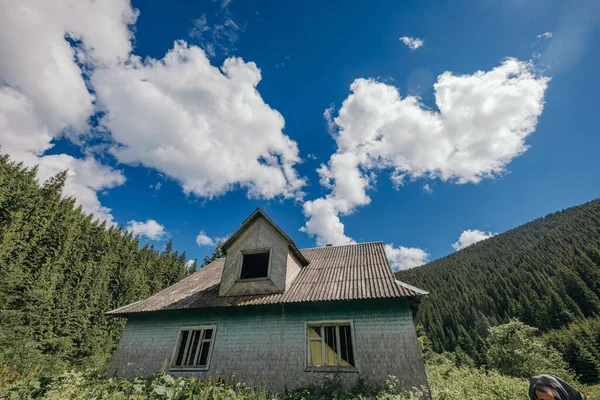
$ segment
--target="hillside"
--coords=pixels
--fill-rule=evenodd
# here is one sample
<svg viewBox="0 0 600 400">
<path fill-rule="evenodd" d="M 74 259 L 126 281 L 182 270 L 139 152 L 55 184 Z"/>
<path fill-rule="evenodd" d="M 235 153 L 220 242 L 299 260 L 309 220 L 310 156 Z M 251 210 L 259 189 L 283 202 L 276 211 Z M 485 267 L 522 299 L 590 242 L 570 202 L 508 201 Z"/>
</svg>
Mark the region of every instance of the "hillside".
<svg viewBox="0 0 600 400">
<path fill-rule="evenodd" d="M 36 180 L 36 169 L 29 169 L 10 161 L 7 156 L 0 156 L 0 368 L 4 365 L 23 373 L 42 368 L 49 374 L 74 366 L 103 368 L 112 354 L 124 326 L 124 321 L 106 316 L 104 312 L 148 296 L 177 281 L 185 275 L 186 256 L 173 251 L 170 241 L 162 253 L 150 246 L 140 248 L 138 239 L 120 228 L 96 221 L 76 206 L 74 199 L 61 197 L 67 172 L 58 175 L 41 185 Z"/>
<path fill-rule="evenodd" d="M 517 318 L 529 325 L 536 327 L 544 334 L 548 341 L 560 350 L 570 366 L 588 382 L 598 381 L 600 377 L 600 322 L 596 319 L 600 314 L 600 199 L 551 214 L 489 239 L 475 244 L 448 256 L 423 266 L 397 273 L 398 279 L 430 291 L 431 295 L 423 303 L 420 319 L 435 351 L 452 351 L 460 347 L 480 364 L 484 364 L 485 337 L 489 327 Z"/>
</svg>

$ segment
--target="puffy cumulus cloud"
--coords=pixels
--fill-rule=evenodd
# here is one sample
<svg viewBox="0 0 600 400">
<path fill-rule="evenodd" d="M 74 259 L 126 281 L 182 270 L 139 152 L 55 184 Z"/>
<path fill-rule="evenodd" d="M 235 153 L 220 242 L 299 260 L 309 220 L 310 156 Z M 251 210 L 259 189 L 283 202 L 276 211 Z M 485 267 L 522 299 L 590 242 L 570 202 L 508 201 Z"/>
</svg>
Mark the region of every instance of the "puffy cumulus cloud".
<svg viewBox="0 0 600 400">
<path fill-rule="evenodd" d="M 424 45 L 424 40 L 419 38 L 409 37 L 405 36 L 398 39 L 401 41 L 412 51 L 416 50 Z"/>
<path fill-rule="evenodd" d="M 385 252 L 391 266 L 394 271 L 404 270 L 422 265 L 428 262 L 429 258 L 429 254 L 425 251 L 419 248 L 404 247 L 402 246 L 394 247 L 393 243 L 384 245 Z"/>
<path fill-rule="evenodd" d="M 531 63 L 509 58 L 490 71 L 458 76 L 448 72 L 441 74 L 434 86 L 437 111 L 426 108 L 415 95 L 402 98 L 396 87 L 371 79 L 356 79 L 350 87 L 351 92 L 334 118 L 330 108 L 324 115 L 335 127 L 334 135 L 338 151 L 332 155 L 328 163 L 319 168 L 321 183 L 332 190 L 326 197 L 305 203 L 304 212 L 307 222 L 303 231 L 317 237 L 317 243 L 341 244 L 348 240 L 338 216 L 352 213 L 356 208 L 371 203 L 367 192 L 379 170 L 392 169 L 391 180 L 397 189 L 408 180 L 425 179 L 438 179 L 460 184 L 477 183 L 486 178 L 493 178 L 503 173 L 510 162 L 528 149 L 525 140 L 534 130 L 544 105 L 544 96 L 549 79 L 538 75 Z"/>
<path fill-rule="evenodd" d="M 84 211 L 94 214 L 96 218 L 107 221 L 110 225 L 114 222 L 109 208 L 102 206 L 98 198 L 97 192 L 123 184 L 125 179 L 121 172 L 101 164 L 92 157 L 80 159 L 65 154 L 43 155 L 44 152 L 52 147 L 52 137 L 46 125 L 35 112 L 35 107 L 26 95 L 9 87 L 2 87 L 0 91 L 0 142 L 2 146 L 0 152 L 9 154 L 13 160 L 20 161 L 31 167 L 39 164 L 38 179 L 42 182 L 62 171 L 69 170 L 63 193 L 67 196 L 74 197 L 77 203 L 83 207 Z"/>
<path fill-rule="evenodd" d="M 162 60 L 146 59 L 132 56 L 128 62 L 117 67 L 96 70 L 91 79 L 99 102 L 106 113 L 101 122 L 111 132 L 112 138 L 119 144 L 111 151 L 121 163 L 138 164 L 153 168 L 177 180 L 186 192 L 209 198 L 220 195 L 236 187 L 246 188 L 249 196 L 270 199 L 280 195 L 287 198 L 300 196 L 304 180 L 298 177 L 294 167 L 300 161 L 297 144 L 283 133 L 284 118 L 264 102 L 256 88 L 261 79 L 261 72 L 254 63 L 237 58 L 227 58 L 221 68 L 213 67 L 202 48 L 178 41 Z"/>
<path fill-rule="evenodd" d="M 496 235 L 490 232 L 487 233 L 479 230 L 467 230 L 462 232 L 457 242 L 455 242 L 452 246 L 456 252 L 457 251 L 478 242 L 489 238 Z"/>
<path fill-rule="evenodd" d="M 167 235 L 164 226 L 160 224 L 156 221 L 152 219 L 149 219 L 145 222 L 140 222 L 133 220 L 129 221 L 126 226 L 126 230 L 131 232 L 136 235 L 142 236 L 148 238 L 152 240 L 159 240 L 164 239 Z"/>
<path fill-rule="evenodd" d="M 318 246 L 324 246 L 327 244 L 342 245 L 356 243 L 352 239 L 344 234 L 344 226 L 341 222 L 337 210 L 330 199 L 319 198 L 313 201 L 304 202 L 303 209 L 304 214 L 311 217 L 300 230 L 312 236 L 316 234 L 316 241 Z"/>
<path fill-rule="evenodd" d="M 50 2 L 31 0 L 13 2 L 0 0 L 0 48 L 7 63 L 0 63 L 0 137 L 3 152 L 8 152 L 14 160 L 23 161 L 28 165 L 40 164 L 40 175 L 48 176 L 59 168 L 69 168 L 66 193 L 75 196 L 85 210 L 111 222 L 110 210 L 101 205 L 95 192 L 122 184 L 125 180 L 121 173 L 101 164 L 92 157 L 76 158 L 66 155 L 46 156 L 45 152 L 52 147 L 52 140 L 64 136 L 81 146 L 84 153 L 91 152 L 86 147 L 90 134 L 107 141 L 95 148 L 110 149 L 119 162 L 154 168 L 177 180 L 186 192 L 210 198 L 239 187 L 246 189 L 250 197 L 272 198 L 276 196 L 299 198 L 305 181 L 298 177 L 294 167 L 300 160 L 296 143 L 283 134 L 284 118 L 265 103 L 256 89 L 261 77 L 260 71 L 254 63 L 247 63 L 238 58 L 228 58 L 220 69 L 211 65 L 204 52 L 198 47 L 178 41 L 162 60 L 142 59 L 132 54 L 133 29 L 138 13 L 127 0 L 58 0 Z M 98 111 L 106 112 L 99 129 L 90 130 L 89 119 Z"/>
<path fill-rule="evenodd" d="M 208 236 L 204 231 L 200 231 L 196 238 L 196 242 L 200 247 L 209 246 L 214 247 L 217 243 L 219 239 L 216 240 Z"/>
<path fill-rule="evenodd" d="M 27 166 L 39 165 L 38 178 L 42 181 L 65 169 L 69 170 L 64 192 L 67 196 L 73 196 L 86 212 L 94 213 L 97 218 L 113 223 L 109 209 L 101 205 L 96 192 L 123 184 L 125 179 L 121 173 L 101 164 L 93 158 L 76 158 L 65 154 L 43 155 L 51 147 L 53 138 L 68 133 L 72 138 L 88 130 L 87 120 L 93 113 L 93 95 L 88 91 L 84 75 L 97 66 L 113 65 L 131 51 L 131 33 L 127 25 L 135 22 L 137 13 L 127 0 L 109 0 L 100 2 L 88 0 L 57 0 L 51 2 L 24 0 L 18 2 L 0 1 L 0 49 L 6 62 L 0 63 L 0 133 L 1 151 L 10 155 L 13 160 L 24 162 Z"/>
<path fill-rule="evenodd" d="M 5 62 L 0 63 L 0 76 L 2 81 L 19 90 L 29 98 L 37 115 L 51 133 L 56 134 L 67 128 L 80 131 L 87 129 L 87 119 L 93 112 L 93 95 L 88 91 L 82 72 L 81 65 L 110 65 L 127 56 L 131 50 L 131 33 L 128 26 L 136 21 L 137 13 L 131 6 L 128 0 L 108 0 L 104 1 L 82 0 L 55 0 L 51 1 L 21 0 L 19 2 L 0 1 L 0 46 Z M 65 36 L 78 43 L 78 46 L 72 46 Z"/>
</svg>

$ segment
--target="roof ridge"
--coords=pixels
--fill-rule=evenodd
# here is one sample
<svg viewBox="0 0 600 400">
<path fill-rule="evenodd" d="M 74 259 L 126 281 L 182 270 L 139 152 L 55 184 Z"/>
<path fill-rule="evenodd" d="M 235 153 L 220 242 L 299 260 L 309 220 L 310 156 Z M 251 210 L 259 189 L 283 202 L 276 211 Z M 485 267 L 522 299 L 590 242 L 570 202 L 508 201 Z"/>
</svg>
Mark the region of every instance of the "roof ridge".
<svg viewBox="0 0 600 400">
<path fill-rule="evenodd" d="M 351 246 L 355 246 L 369 244 L 374 244 L 379 243 L 383 244 L 383 242 L 381 241 L 371 241 L 367 242 L 364 242 L 348 244 L 343 245 L 327 246 L 304 248 L 300 249 L 301 251 L 306 250 L 318 249 L 327 248 L 335 248 Z"/>
</svg>

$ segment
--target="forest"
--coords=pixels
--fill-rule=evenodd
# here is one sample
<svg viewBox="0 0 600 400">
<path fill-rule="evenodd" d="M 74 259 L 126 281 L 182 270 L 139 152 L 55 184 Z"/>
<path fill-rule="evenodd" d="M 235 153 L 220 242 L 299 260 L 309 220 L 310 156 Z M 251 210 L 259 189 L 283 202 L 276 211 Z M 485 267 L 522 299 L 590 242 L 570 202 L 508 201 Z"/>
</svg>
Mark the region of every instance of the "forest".
<svg viewBox="0 0 600 400">
<path fill-rule="evenodd" d="M 103 369 L 110 358 L 124 328 L 125 320 L 105 316 L 107 311 L 151 295 L 183 278 L 186 273 L 186 254 L 174 251 L 170 241 L 163 250 L 146 245 L 140 247 L 140 240 L 119 227 L 100 222 L 75 205 L 75 199 L 61 197 L 67 171 L 59 174 L 40 185 L 36 179 L 36 168 L 27 168 L 3 155 L 0 159 L 0 289 L 0 365 L 6 365 L 23 374 L 35 369 L 41 369 L 50 374 L 74 367 Z"/>
<path fill-rule="evenodd" d="M 516 319 L 535 328 L 546 343 L 559 351 L 582 382 L 600 382 L 600 199 L 585 204 L 554 213 L 483 241 L 423 266 L 397 273 L 398 279 L 432 292 L 421 306 L 419 318 L 435 352 L 465 352 L 479 367 L 486 364 L 486 338 L 491 327 Z"/>
</svg>

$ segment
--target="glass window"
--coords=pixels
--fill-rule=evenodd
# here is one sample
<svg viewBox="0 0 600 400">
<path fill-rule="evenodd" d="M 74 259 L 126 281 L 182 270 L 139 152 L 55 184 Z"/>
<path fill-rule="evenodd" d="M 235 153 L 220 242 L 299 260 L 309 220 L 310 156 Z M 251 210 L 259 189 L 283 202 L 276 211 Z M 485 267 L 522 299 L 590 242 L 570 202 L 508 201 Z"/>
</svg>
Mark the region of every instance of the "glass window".
<svg viewBox="0 0 600 400">
<path fill-rule="evenodd" d="M 352 331 L 351 323 L 311 323 L 307 324 L 307 365 L 310 367 L 355 367 Z"/>
<path fill-rule="evenodd" d="M 215 327 L 198 327 L 194 328 L 181 328 L 175 352 L 175 356 L 171 366 L 173 368 L 208 369 L 210 360 L 210 355 L 213 343 Z"/>
<path fill-rule="evenodd" d="M 268 272 L 270 255 L 270 251 L 266 251 L 243 254 L 243 258 L 240 279 L 264 278 L 268 277 Z"/>
</svg>

